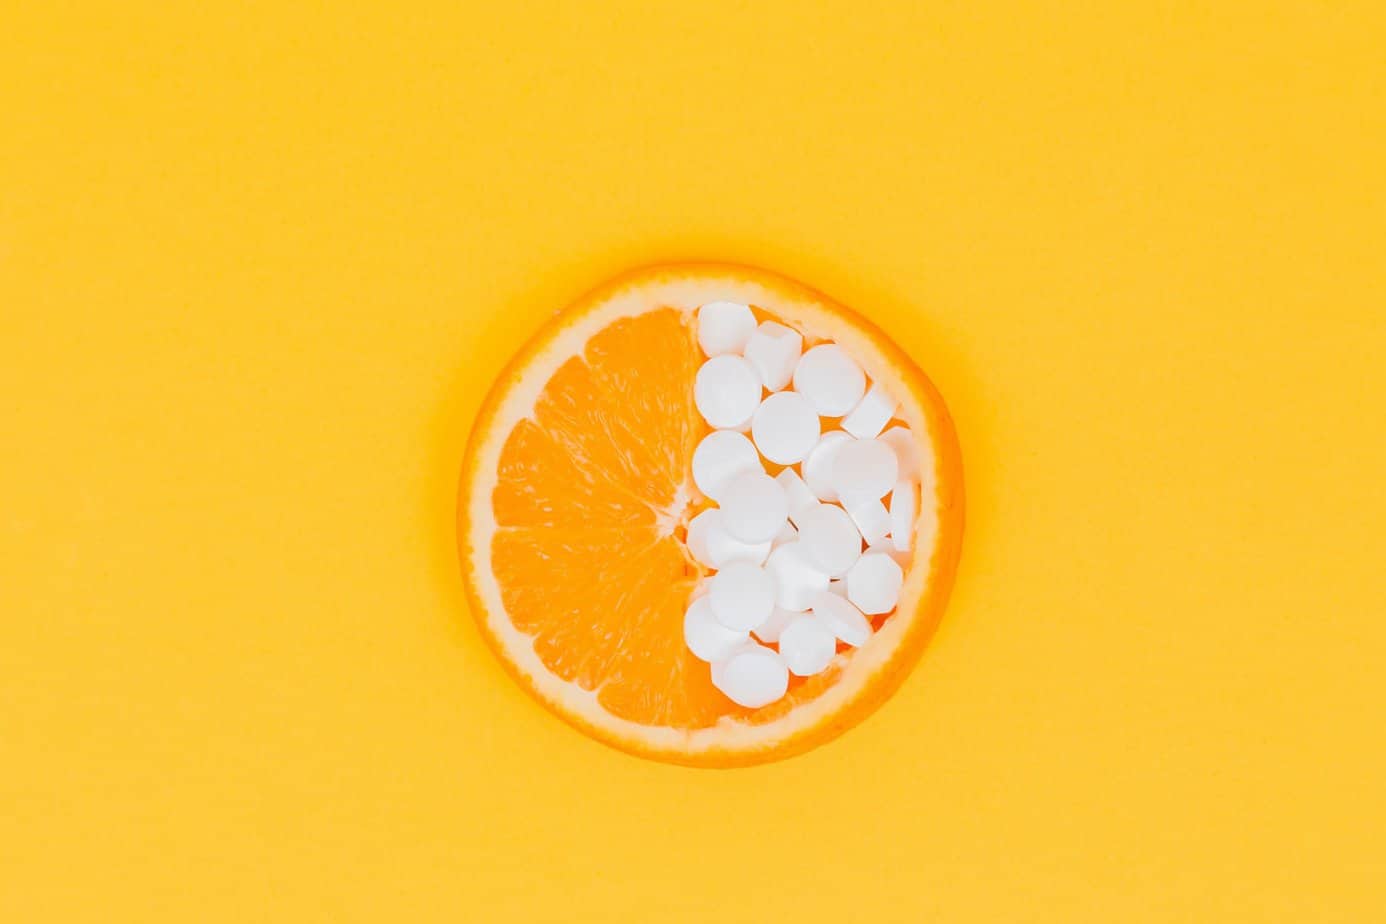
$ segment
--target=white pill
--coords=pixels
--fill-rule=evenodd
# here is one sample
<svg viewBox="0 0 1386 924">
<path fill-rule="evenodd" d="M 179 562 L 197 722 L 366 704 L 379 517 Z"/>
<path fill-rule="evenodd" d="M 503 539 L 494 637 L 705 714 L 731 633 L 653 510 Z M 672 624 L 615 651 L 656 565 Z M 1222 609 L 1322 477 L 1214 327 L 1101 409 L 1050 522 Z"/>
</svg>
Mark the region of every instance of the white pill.
<svg viewBox="0 0 1386 924">
<path fill-rule="evenodd" d="M 912 433 L 907 427 L 897 425 L 887 429 L 879 438 L 891 446 L 897 456 L 900 479 L 915 481 L 920 481 L 922 464 L 918 446 Z"/>
<path fill-rule="evenodd" d="M 683 541 L 694 561 L 709 568 L 718 567 L 712 563 L 712 552 L 708 547 L 707 536 L 714 526 L 714 522 L 718 515 L 716 510 L 705 510 L 689 521 L 689 531 Z"/>
<path fill-rule="evenodd" d="M 834 636 L 847 644 L 858 647 L 865 643 L 873 632 L 870 623 L 856 606 L 848 600 L 827 591 L 814 595 L 809 611 L 824 623 Z"/>
<path fill-rule="evenodd" d="M 816 445 L 820 434 L 819 417 L 807 399 L 795 392 L 778 392 L 767 397 L 754 412 L 751 429 L 752 437 L 759 452 L 772 462 L 783 465 L 793 464 L 803 460 Z"/>
<path fill-rule="evenodd" d="M 893 547 L 898 551 L 905 552 L 910 551 L 919 502 L 917 486 L 913 482 L 903 481 L 897 483 L 891 494 L 889 511 L 890 521 L 890 533 Z"/>
<path fill-rule="evenodd" d="M 761 471 L 738 473 L 727 482 L 721 499 L 722 524 L 734 539 L 747 543 L 758 543 L 773 540 L 787 521 L 788 501 L 783 487 L 773 478 Z"/>
<path fill-rule="evenodd" d="M 893 449 L 882 440 L 852 440 L 836 449 L 831 460 L 829 481 L 843 503 L 849 506 L 862 500 L 879 500 L 891 490 L 898 479 L 898 462 Z"/>
<path fill-rule="evenodd" d="M 745 349 L 756 328 L 756 320 L 750 308 L 743 304 L 724 301 L 715 301 L 702 306 L 698 313 L 698 337 L 700 345 L 707 355 L 712 356 L 733 353 L 739 354 Z"/>
<path fill-rule="evenodd" d="M 692 458 L 692 476 L 695 484 L 703 494 L 715 500 L 720 500 L 722 489 L 732 476 L 745 471 L 757 471 L 761 469 L 760 458 L 754 445 L 747 436 L 731 430 L 715 430 L 703 438 L 696 448 Z"/>
<path fill-rule="evenodd" d="M 768 321 L 761 324 L 751 335 L 745 348 L 744 355 L 757 370 L 764 385 L 771 391 L 779 391 L 789 383 L 802 351 L 802 337 L 797 331 L 773 321 Z"/>
<path fill-rule="evenodd" d="M 888 539 L 883 541 L 873 546 L 869 546 L 864 554 L 871 553 L 878 553 L 887 555 L 895 561 L 901 566 L 902 571 L 906 570 L 910 562 L 911 556 L 909 552 L 903 552 L 895 549 Z"/>
<path fill-rule="evenodd" d="M 838 496 L 832 484 L 832 465 L 837 452 L 853 438 L 843 430 L 831 430 L 821 435 L 817 443 L 805 460 L 802 467 L 804 482 L 816 498 L 823 501 L 836 501 Z"/>
<path fill-rule="evenodd" d="M 778 642 L 780 635 L 785 627 L 794 619 L 805 614 L 799 611 L 791 611 L 777 606 L 773 610 L 771 616 L 760 626 L 754 630 L 754 635 L 761 641 L 768 644 L 772 644 Z"/>
<path fill-rule="evenodd" d="M 794 389 L 808 399 L 823 417 L 841 417 L 853 409 L 861 399 L 865 390 L 865 374 L 838 344 L 828 343 L 813 347 L 802 356 L 793 374 Z"/>
<path fill-rule="evenodd" d="M 779 652 L 789 671 L 798 676 L 810 676 L 820 673 L 827 668 L 836 651 L 836 636 L 823 620 L 806 614 L 795 619 L 781 631 L 779 642 Z"/>
<path fill-rule="evenodd" d="M 775 579 L 777 589 L 775 603 L 782 608 L 790 610 L 805 610 L 814 594 L 826 590 L 829 579 L 828 575 L 812 566 L 803 556 L 798 542 L 783 545 L 773 550 L 766 562 L 765 568 Z"/>
<path fill-rule="evenodd" d="M 885 390 L 880 384 L 876 383 L 872 385 L 860 402 L 842 421 L 842 428 L 859 439 L 872 439 L 879 435 L 885 426 L 893 416 L 898 404 Z"/>
<path fill-rule="evenodd" d="M 785 468 L 774 478 L 785 491 L 789 507 L 789 517 L 791 521 L 796 521 L 801 514 L 817 506 L 818 500 L 796 471 L 791 468 Z"/>
<path fill-rule="evenodd" d="M 788 670 L 779 655 L 769 648 L 753 645 L 738 650 L 714 668 L 712 675 L 714 685 L 733 701 L 746 708 L 759 708 L 782 698 L 788 688 Z"/>
<path fill-rule="evenodd" d="M 713 662 L 724 658 L 748 640 L 747 632 L 728 629 L 716 620 L 712 610 L 709 597 L 705 595 L 693 600 L 687 609 L 684 622 L 684 637 L 686 644 L 695 656 L 704 661 Z"/>
<path fill-rule="evenodd" d="M 828 591 L 845 599 L 847 594 L 845 580 L 839 579 L 835 579 L 829 582 Z"/>
<path fill-rule="evenodd" d="M 713 685 L 721 689 L 721 681 L 720 674 L 731 656 L 741 651 L 759 647 L 755 641 L 748 636 L 746 640 L 731 651 L 728 655 L 721 659 L 712 662 L 710 672 Z"/>
<path fill-rule="evenodd" d="M 797 541 L 799 537 L 797 528 L 790 522 L 786 521 L 784 525 L 772 540 L 772 549 L 791 542 Z"/>
<path fill-rule="evenodd" d="M 721 528 L 716 522 L 720 514 L 718 510 L 708 509 L 689 520 L 685 542 L 688 551 L 696 561 L 707 567 L 717 567 L 712 561 L 709 538 L 710 531 Z"/>
<path fill-rule="evenodd" d="M 698 411 L 712 427 L 722 429 L 735 429 L 749 422 L 760 403 L 762 388 L 758 375 L 744 358 L 734 355 L 717 355 L 705 362 L 695 375 L 694 398 Z"/>
<path fill-rule="evenodd" d="M 714 508 L 699 513 L 688 524 L 686 544 L 694 559 L 706 567 L 717 569 L 725 567 L 729 562 L 743 560 L 758 565 L 764 563 L 771 550 L 772 542 L 746 543 L 738 541 L 727 532 L 722 522 L 722 511 Z"/>
<path fill-rule="evenodd" d="M 851 517 L 842 508 L 829 504 L 821 504 L 801 516 L 799 524 L 799 547 L 805 559 L 814 567 L 832 577 L 841 577 L 860 557 L 862 538 Z"/>
<path fill-rule="evenodd" d="M 890 513 L 880 499 L 855 501 L 846 509 L 852 521 L 860 532 L 860 536 L 869 546 L 878 543 L 889 535 L 892 523 Z"/>
<path fill-rule="evenodd" d="M 726 628 L 741 632 L 753 630 L 769 618 L 775 605 L 776 587 L 774 578 L 761 567 L 746 561 L 733 561 L 709 579 L 709 591 L 707 597 L 716 620 Z"/>
<path fill-rule="evenodd" d="M 847 598 L 865 614 L 874 615 L 887 613 L 897 605 L 903 580 L 903 570 L 889 553 L 867 551 L 847 573 Z"/>
</svg>

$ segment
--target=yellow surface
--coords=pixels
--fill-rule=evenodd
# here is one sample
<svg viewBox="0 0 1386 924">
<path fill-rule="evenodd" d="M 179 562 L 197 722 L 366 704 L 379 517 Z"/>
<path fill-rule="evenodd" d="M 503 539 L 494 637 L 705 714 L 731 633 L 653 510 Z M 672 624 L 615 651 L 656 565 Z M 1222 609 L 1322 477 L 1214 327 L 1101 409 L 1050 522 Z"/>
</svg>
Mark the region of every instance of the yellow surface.
<svg viewBox="0 0 1386 924">
<path fill-rule="evenodd" d="M 1383 654 L 1386 649 L 1386 234 L 1384 17 L 1379 4 L 885 4 L 440 4 L 10 5 L 0 40 L 0 921 L 296 921 L 1363 921 L 1383 907 Z M 606 275 L 640 262 L 689 256 L 752 261 L 789 273 L 871 314 L 920 359 L 955 410 L 969 478 L 969 528 L 957 592 L 937 642 L 895 700 L 844 739 L 795 761 L 748 771 L 698 772 L 637 761 L 578 736 L 527 699 L 486 653 L 464 610 L 453 554 L 454 481 L 469 420 L 500 364 L 552 310 Z"/>
</svg>

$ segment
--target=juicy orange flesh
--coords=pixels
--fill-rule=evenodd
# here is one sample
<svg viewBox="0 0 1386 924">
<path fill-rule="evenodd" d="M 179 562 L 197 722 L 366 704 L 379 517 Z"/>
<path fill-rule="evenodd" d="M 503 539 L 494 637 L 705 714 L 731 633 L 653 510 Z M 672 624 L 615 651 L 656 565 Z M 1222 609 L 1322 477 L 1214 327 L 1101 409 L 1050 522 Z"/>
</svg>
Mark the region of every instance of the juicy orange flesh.
<svg viewBox="0 0 1386 924">
<path fill-rule="evenodd" d="M 533 414 L 515 426 L 502 449 L 492 502 L 498 528 L 491 544 L 492 567 L 508 617 L 518 630 L 532 637 L 537 655 L 550 672 L 596 694 L 601 707 L 617 717 L 642 724 L 696 730 L 729 716 L 756 724 L 774 720 L 829 688 L 840 674 L 836 667 L 809 679 L 792 678 L 787 696 L 757 711 L 740 708 L 712 686 L 709 666 L 692 655 L 683 642 L 683 615 L 702 570 L 685 552 L 680 528 L 696 510 L 685 499 L 693 449 L 707 430 L 693 406 L 692 386 L 701 358 L 688 318 L 674 309 L 662 308 L 612 323 L 590 339 L 581 355 L 569 359 L 555 372 L 538 397 Z"/>
</svg>

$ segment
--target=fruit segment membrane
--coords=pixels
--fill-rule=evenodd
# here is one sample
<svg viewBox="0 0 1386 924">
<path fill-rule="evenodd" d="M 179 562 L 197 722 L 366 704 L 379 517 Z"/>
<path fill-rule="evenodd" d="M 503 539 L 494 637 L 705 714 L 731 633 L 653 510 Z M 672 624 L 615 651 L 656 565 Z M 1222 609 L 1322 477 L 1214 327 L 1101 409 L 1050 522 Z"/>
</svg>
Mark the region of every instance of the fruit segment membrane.
<svg viewBox="0 0 1386 924">
<path fill-rule="evenodd" d="M 908 563 L 917 499 L 909 430 L 891 416 L 894 405 L 839 347 L 752 306 L 716 302 L 695 312 L 660 307 L 610 322 L 556 370 L 503 443 L 491 502 L 497 526 L 490 540 L 490 560 L 507 616 L 549 671 L 591 693 L 609 714 L 640 724 L 695 731 L 730 717 L 751 725 L 775 720 L 830 688 L 854 649 L 891 615 L 883 606 Z M 853 504 L 871 517 L 874 545 L 860 541 L 852 557 L 842 520 L 856 529 Z M 808 433 L 815 414 L 822 433 Z"/>
</svg>

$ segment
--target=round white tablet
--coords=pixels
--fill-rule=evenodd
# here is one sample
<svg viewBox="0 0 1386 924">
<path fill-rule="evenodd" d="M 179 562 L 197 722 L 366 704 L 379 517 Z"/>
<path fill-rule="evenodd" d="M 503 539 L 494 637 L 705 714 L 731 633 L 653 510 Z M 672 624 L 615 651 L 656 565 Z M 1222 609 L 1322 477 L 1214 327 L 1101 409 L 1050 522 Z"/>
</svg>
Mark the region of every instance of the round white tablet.
<svg viewBox="0 0 1386 924">
<path fill-rule="evenodd" d="M 745 471 L 757 471 L 761 469 L 760 459 L 754 444 L 744 434 L 731 430 L 715 430 L 700 441 L 692 456 L 692 475 L 695 484 L 702 493 L 715 500 L 720 500 L 722 488 L 732 476 Z"/>
<path fill-rule="evenodd" d="M 802 554 L 798 542 L 791 542 L 773 549 L 764 567 L 776 580 L 776 604 L 782 608 L 796 611 L 806 609 L 813 595 L 819 591 L 826 590 L 829 582 L 828 575 L 809 564 Z"/>
<path fill-rule="evenodd" d="M 832 430 L 822 434 L 802 465 L 803 479 L 807 486 L 816 498 L 823 501 L 835 501 L 839 498 L 831 479 L 833 461 L 838 451 L 853 438 L 842 430 Z"/>
<path fill-rule="evenodd" d="M 802 351 L 802 336 L 796 331 L 777 322 L 768 321 L 761 324 L 749 338 L 744 354 L 760 375 L 765 386 L 772 391 L 779 391 L 789 383 Z"/>
<path fill-rule="evenodd" d="M 872 385 L 860 402 L 842 421 L 842 428 L 858 439 L 870 439 L 878 436 L 892 417 L 898 405 L 879 383 Z"/>
<path fill-rule="evenodd" d="M 756 645 L 749 645 L 736 651 L 714 668 L 712 675 L 714 684 L 730 699 L 745 708 L 760 708 L 783 697 L 788 688 L 788 670 L 780 656 L 771 649 Z"/>
<path fill-rule="evenodd" d="M 820 434 L 819 417 L 810 402 L 803 396 L 795 392 L 778 392 L 767 397 L 755 411 L 752 419 L 751 432 L 756 448 L 770 461 L 784 466 L 802 461 L 816 445 Z"/>
<path fill-rule="evenodd" d="M 891 527 L 891 517 L 885 505 L 880 500 L 865 499 L 855 501 L 848 506 L 847 511 L 860 533 L 862 539 L 870 546 L 878 543 L 889 535 Z"/>
<path fill-rule="evenodd" d="M 823 621 L 811 615 L 805 615 L 792 620 L 782 631 L 778 640 L 780 654 L 789 671 L 798 676 L 809 676 L 817 674 L 826 669 L 836 652 L 836 637 Z"/>
<path fill-rule="evenodd" d="M 746 543 L 756 543 L 773 540 L 787 522 L 788 500 L 781 484 L 761 470 L 734 475 L 726 484 L 721 501 L 722 523 L 733 538 Z"/>
<path fill-rule="evenodd" d="M 813 596 L 810 608 L 810 612 L 827 626 L 835 637 L 852 646 L 859 647 L 869 639 L 872 633 L 870 622 L 852 602 L 826 590 Z"/>
<path fill-rule="evenodd" d="M 914 483 L 907 481 L 897 483 L 891 494 L 889 507 L 890 525 L 890 535 L 893 546 L 897 551 L 906 552 L 910 550 L 919 506 L 918 488 Z"/>
<path fill-rule="evenodd" d="M 726 628 L 739 632 L 747 632 L 756 628 L 769 618 L 774 607 L 776 595 L 775 581 L 765 570 L 747 561 L 734 561 L 708 579 L 709 589 L 706 597 L 710 602 L 712 612 L 718 622 Z"/>
<path fill-rule="evenodd" d="M 712 427 L 722 429 L 735 429 L 748 423 L 760 403 L 762 388 L 758 375 L 744 358 L 734 355 L 718 355 L 710 359 L 701 366 L 695 376 L 694 389 L 694 402 L 699 412 Z"/>
<path fill-rule="evenodd" d="M 863 539 L 849 514 L 839 507 L 829 504 L 821 504 L 799 516 L 799 549 L 811 565 L 832 577 L 844 575 L 860 556 Z"/>
<path fill-rule="evenodd" d="M 884 440 L 852 440 L 835 450 L 830 467 L 830 483 L 846 507 L 863 500 L 879 500 L 893 488 L 898 476 L 898 462 L 894 450 Z"/>
<path fill-rule="evenodd" d="M 837 344 L 828 343 L 813 347 L 801 357 L 793 375 L 794 390 L 805 396 L 814 406 L 819 414 L 826 417 L 841 417 L 851 411 L 861 399 L 865 390 L 865 375 L 855 361 Z"/>
<path fill-rule="evenodd" d="M 713 662 L 724 658 L 748 640 L 746 632 L 729 629 L 717 621 L 712 611 L 709 597 L 705 595 L 692 601 L 686 612 L 684 623 L 684 635 L 685 643 L 695 656 L 704 661 Z"/>
<path fill-rule="evenodd" d="M 903 570 L 889 553 L 867 551 L 847 573 L 847 595 L 849 600 L 864 613 L 870 615 L 884 614 L 893 609 L 898 601 L 903 579 Z"/>
<path fill-rule="evenodd" d="M 702 306 L 698 313 L 698 341 L 704 352 L 710 356 L 733 353 L 742 353 L 756 328 L 756 320 L 748 305 L 725 301 L 715 301 Z"/>
</svg>

